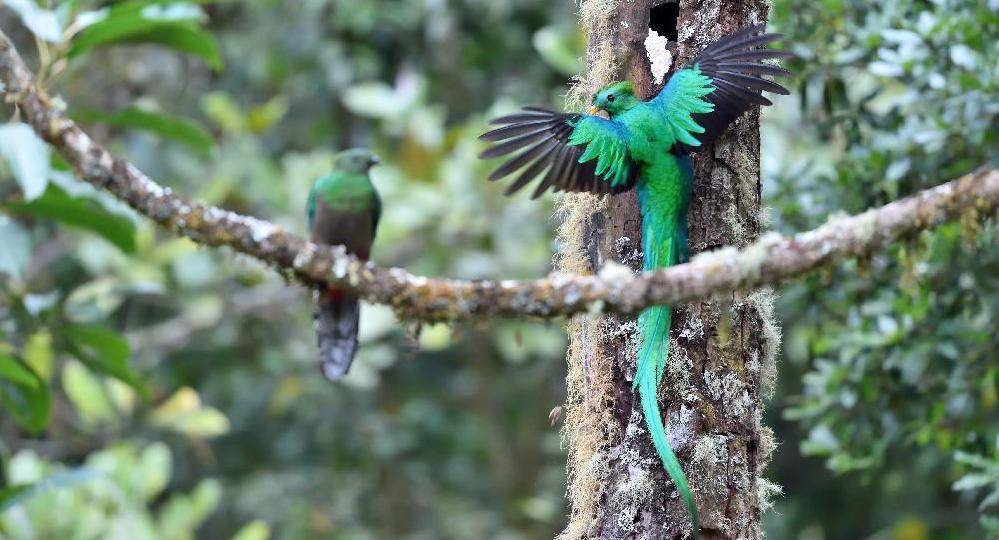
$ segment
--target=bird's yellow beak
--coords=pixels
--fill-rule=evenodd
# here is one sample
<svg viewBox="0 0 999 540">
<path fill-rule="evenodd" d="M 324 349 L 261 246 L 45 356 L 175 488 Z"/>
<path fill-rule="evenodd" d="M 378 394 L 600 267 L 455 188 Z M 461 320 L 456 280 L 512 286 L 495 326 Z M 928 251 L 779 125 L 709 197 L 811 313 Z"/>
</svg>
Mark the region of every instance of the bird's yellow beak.
<svg viewBox="0 0 999 540">
<path fill-rule="evenodd" d="M 597 115 L 600 111 L 601 109 L 594 105 L 591 105 L 588 110 L 588 114 L 593 115 Z"/>
</svg>

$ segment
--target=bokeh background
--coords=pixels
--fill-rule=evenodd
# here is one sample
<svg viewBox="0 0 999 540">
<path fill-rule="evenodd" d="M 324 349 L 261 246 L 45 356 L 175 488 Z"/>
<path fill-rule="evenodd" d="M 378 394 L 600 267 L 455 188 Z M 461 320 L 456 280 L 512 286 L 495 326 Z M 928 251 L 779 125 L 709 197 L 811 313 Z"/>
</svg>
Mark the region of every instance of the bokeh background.
<svg viewBox="0 0 999 540">
<path fill-rule="evenodd" d="M 387 307 L 364 307 L 361 351 L 348 380 L 333 386 L 318 376 L 308 293 L 252 260 L 172 237 L 82 184 L 1 105 L 7 123 L 0 128 L 0 301 L 0 538 L 272 539 L 529 539 L 555 536 L 566 520 L 564 451 L 548 413 L 565 400 L 563 324 L 504 320 L 420 327 L 397 321 Z M 485 179 L 490 165 L 475 158 L 486 118 L 521 104 L 562 105 L 585 48 L 573 2 L 516 0 L 257 0 L 203 3 L 1 0 L 0 26 L 89 132 L 159 181 L 185 194 L 303 232 L 306 191 L 340 147 L 370 145 L 385 163 L 372 173 L 385 205 L 373 260 L 424 274 L 470 278 L 539 276 L 550 270 L 554 244 L 553 198 L 506 197 Z M 779 312 L 784 332 L 779 384 L 766 414 L 781 443 L 767 475 L 785 489 L 764 520 L 770 539 L 951 539 L 999 537 L 999 340 L 996 336 L 999 245 L 995 225 L 977 226 L 970 216 L 864 260 L 843 265 L 780 288 Z M 999 4 L 994 0 L 858 1 L 773 0 L 770 29 L 787 33 L 786 45 L 798 54 L 791 94 L 765 111 L 763 125 L 764 200 L 770 228 L 787 234 L 889 201 L 997 161 L 999 86 Z"/>
</svg>

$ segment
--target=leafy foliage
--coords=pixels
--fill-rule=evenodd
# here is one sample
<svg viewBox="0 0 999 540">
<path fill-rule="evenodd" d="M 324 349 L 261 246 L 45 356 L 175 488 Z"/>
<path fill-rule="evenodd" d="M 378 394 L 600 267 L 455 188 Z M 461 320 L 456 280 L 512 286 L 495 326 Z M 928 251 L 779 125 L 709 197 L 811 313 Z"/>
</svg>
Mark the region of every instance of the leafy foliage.
<svg viewBox="0 0 999 540">
<path fill-rule="evenodd" d="M 983 512 L 980 521 L 982 527 L 990 537 L 999 537 L 999 516 L 995 515 L 996 511 L 999 506 L 999 440 L 997 446 L 994 453 L 995 457 L 990 459 L 982 455 L 958 452 L 955 457 L 957 462 L 967 466 L 971 470 L 955 482 L 954 489 L 961 491 L 982 491 L 986 494 L 977 507 Z"/>
<path fill-rule="evenodd" d="M 67 537 L 73 525 L 102 538 L 124 529 L 146 538 L 532 538 L 550 536 L 563 525 L 564 458 L 547 412 L 562 401 L 563 334 L 559 325 L 507 320 L 413 329 L 383 308 L 363 308 L 361 354 L 345 384 L 332 386 L 317 376 L 308 295 L 255 264 L 160 232 L 112 199 L 78 181 L 29 129 L 16 121 L 0 126 L 0 444 L 6 482 L 0 492 L 0 534 L 6 538 Z M 372 172 L 386 206 L 373 258 L 421 273 L 475 278 L 536 276 L 549 270 L 552 247 L 550 204 L 503 198 L 476 157 L 483 120 L 522 103 L 558 104 L 583 52 L 571 2 L 372 0 L 204 2 L 2 0 L 3 28 L 90 133 L 165 184 L 199 199 L 270 219 L 291 231 L 304 231 L 304 202 L 311 179 L 325 172 L 335 149 L 371 145 L 385 164 Z M 771 538 L 968 538 L 995 527 L 996 366 L 996 230 L 968 221 L 919 236 L 879 257 L 814 277 L 784 290 L 785 360 L 770 421 L 782 442 L 773 471 L 788 495 L 766 519 Z M 802 230 L 965 173 L 996 156 L 996 9 L 987 1 L 880 2 L 776 0 L 773 21 L 801 57 L 796 91 L 767 112 L 764 135 L 765 200 L 774 206 L 777 229 Z"/>
<path fill-rule="evenodd" d="M 4 537 L 13 540 L 40 538 L 68 538 L 82 536 L 97 538 L 125 537 L 145 540 L 168 539 L 192 539 L 197 528 L 220 503 L 221 489 L 217 481 L 203 479 L 190 493 L 172 493 L 160 504 L 157 512 L 148 511 L 146 505 L 164 494 L 171 472 L 171 456 L 168 448 L 161 442 L 141 448 L 126 443 L 92 453 L 81 466 L 70 469 L 40 458 L 30 451 L 20 451 L 10 459 L 5 472 L 13 485 L 0 493 L 0 508 L 7 510 L 0 515 L 0 527 L 4 532 Z"/>
<path fill-rule="evenodd" d="M 37 218 L 54 220 L 70 226 L 85 229 L 98 234 L 126 253 L 135 251 L 134 229 L 133 222 L 127 218 L 107 212 L 94 201 L 83 198 L 72 197 L 55 184 L 50 184 L 42 196 L 28 202 L 10 202 L 3 205 L 14 214 L 30 215 Z"/>
<path fill-rule="evenodd" d="M 36 373 L 13 356 L 0 354 L 0 401 L 5 409 L 9 412 L 14 420 L 29 432 L 39 433 L 44 429 L 48 422 L 51 410 L 51 399 L 48 391 L 45 387 L 45 382 Z"/>
<path fill-rule="evenodd" d="M 118 44 L 141 43 L 152 43 L 164 46 L 200 57 L 215 69 L 222 69 L 222 59 L 217 45 L 212 35 L 201 27 L 200 21 L 204 16 L 200 9 L 190 3 L 176 2 L 151 2 L 147 0 L 129 0 L 104 9 L 87 18 L 87 24 L 79 34 L 73 38 L 66 56 L 71 58 L 98 47 Z"/>
<path fill-rule="evenodd" d="M 782 415 L 802 430 L 801 452 L 822 458 L 833 473 L 853 473 L 842 480 L 859 519 L 840 521 L 825 530 L 834 537 L 858 537 L 879 529 L 916 526 L 933 538 L 978 536 L 941 516 L 967 508 L 948 487 L 955 479 L 954 451 L 985 453 L 999 433 L 995 328 L 999 311 L 996 268 L 999 263 L 999 243 L 994 224 L 979 229 L 969 220 L 920 235 L 884 254 L 819 275 L 785 289 L 782 304 L 785 326 L 787 363 L 780 386 L 787 404 Z M 976 1 L 886 2 L 873 7 L 833 0 L 816 9 L 795 0 L 775 4 L 775 22 L 798 47 L 801 108 L 781 107 L 764 135 L 767 144 L 788 150 L 779 156 L 765 156 L 764 166 L 771 177 L 766 195 L 778 209 L 779 227 L 789 230 L 808 229 L 844 211 L 854 213 L 968 172 L 993 160 L 997 149 L 995 91 L 999 84 L 996 71 L 987 67 L 999 60 L 995 9 Z M 803 502 L 787 502 L 792 522 L 806 523 L 816 515 Z M 785 491 L 798 494 L 810 488 L 796 482 Z M 778 469 L 791 476 L 793 470 L 779 460 Z"/>
<path fill-rule="evenodd" d="M 214 142 L 210 135 L 198 124 L 189 120 L 160 114 L 137 107 L 129 107 L 112 113 L 97 111 L 77 111 L 74 115 L 74 120 L 78 122 L 91 123 L 97 122 L 125 128 L 134 128 L 148 131 L 164 138 L 171 139 L 186 145 L 194 151 L 207 156 L 214 146 Z"/>
</svg>

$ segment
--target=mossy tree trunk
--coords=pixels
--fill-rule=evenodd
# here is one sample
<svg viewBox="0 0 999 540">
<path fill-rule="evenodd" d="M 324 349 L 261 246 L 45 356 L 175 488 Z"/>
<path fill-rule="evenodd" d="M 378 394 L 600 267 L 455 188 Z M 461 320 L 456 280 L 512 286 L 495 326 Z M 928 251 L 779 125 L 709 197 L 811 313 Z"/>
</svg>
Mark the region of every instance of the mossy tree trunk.
<svg viewBox="0 0 999 540">
<path fill-rule="evenodd" d="M 747 539 L 762 538 L 761 515 L 768 494 L 776 488 L 761 476 L 774 444 L 771 431 L 761 425 L 762 395 L 771 388 L 779 337 L 768 293 L 728 294 L 695 304 L 674 307 L 671 354 L 660 400 L 668 435 L 690 481 L 701 518 L 701 538 Z M 636 347 L 635 320 L 612 317 L 578 317 L 569 324 L 570 335 L 567 414 L 564 435 L 569 451 L 571 518 L 562 539 L 675 539 L 692 537 L 686 511 L 673 484 L 668 480 L 647 434 L 637 397 L 632 391 Z M 710 42 L 748 24 L 765 21 L 768 6 L 761 0 L 684 0 L 670 6 L 656 0 L 585 0 L 581 6 L 582 19 L 590 37 L 587 54 L 588 75 L 576 91 L 580 99 L 608 82 L 628 78 L 644 98 L 658 92 L 644 46 L 651 20 L 655 28 L 674 28 L 680 43 L 670 42 L 674 70 Z M 695 157 L 695 188 L 689 216 L 691 254 L 727 245 L 744 246 L 760 233 L 759 113 L 753 112 L 740 118 L 714 146 L 701 150 Z M 569 271 L 597 271 L 610 259 L 637 269 L 641 266 L 640 216 L 634 192 L 602 199 L 586 195 L 570 195 L 562 201 L 560 268 Z"/>
</svg>

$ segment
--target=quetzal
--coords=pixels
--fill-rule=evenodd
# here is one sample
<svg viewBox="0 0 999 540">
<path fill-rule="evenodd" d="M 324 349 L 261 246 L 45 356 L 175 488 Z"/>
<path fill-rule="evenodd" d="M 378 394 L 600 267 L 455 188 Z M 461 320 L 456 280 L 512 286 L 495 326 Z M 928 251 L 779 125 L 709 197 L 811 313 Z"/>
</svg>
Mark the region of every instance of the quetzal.
<svg viewBox="0 0 999 540">
<path fill-rule="evenodd" d="M 307 216 L 311 241 L 331 245 L 343 245 L 348 252 L 363 260 L 369 257 L 381 211 L 380 199 L 369 177 L 369 169 L 378 162 L 378 158 L 366 149 L 350 149 L 339 153 L 335 158 L 331 172 L 315 180 L 308 197 Z M 317 336 L 321 371 L 327 379 L 336 380 L 347 373 L 358 347 L 359 299 L 334 288 L 318 288 L 314 290 L 314 319 Z"/>
<path fill-rule="evenodd" d="M 519 152 L 495 170 L 489 180 L 496 180 L 523 169 L 505 193 L 512 194 L 543 173 L 532 199 L 550 188 L 556 191 L 586 191 L 600 194 L 619 193 L 636 188 L 642 219 L 642 242 L 645 271 L 668 267 L 687 258 L 687 209 L 693 186 L 693 172 L 689 153 L 714 141 L 738 117 L 755 105 L 771 105 L 761 92 L 789 93 L 784 87 L 762 76 L 791 74 L 763 60 L 792 56 L 788 52 L 765 49 L 781 36 L 765 33 L 763 24 L 737 31 L 708 46 L 687 66 L 675 72 L 658 95 L 646 102 L 638 99 L 630 82 L 617 82 L 600 89 L 593 98 L 590 114 L 564 113 L 533 107 L 491 121 L 497 127 L 479 138 L 495 143 L 480 155 L 484 159 Z M 671 309 L 667 305 L 646 308 L 638 318 L 640 341 L 633 387 L 638 391 L 646 424 L 659 457 L 686 504 L 696 535 L 698 528 L 696 508 L 686 478 L 668 442 L 658 404 L 658 391 L 668 356 Z M 607 112 L 609 120 L 595 115 L 601 110 Z"/>
</svg>

